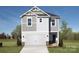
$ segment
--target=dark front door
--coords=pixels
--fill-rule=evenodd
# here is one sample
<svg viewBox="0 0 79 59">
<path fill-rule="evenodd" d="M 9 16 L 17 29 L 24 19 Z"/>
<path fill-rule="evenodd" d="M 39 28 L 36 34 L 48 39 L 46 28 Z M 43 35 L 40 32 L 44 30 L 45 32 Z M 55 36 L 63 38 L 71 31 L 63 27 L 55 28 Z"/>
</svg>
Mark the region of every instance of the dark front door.
<svg viewBox="0 0 79 59">
<path fill-rule="evenodd" d="M 49 40 L 49 44 L 57 43 L 56 42 L 57 32 L 52 32 L 54 33 L 50 33 L 50 34 L 49 37 L 50 35 Z"/>
<path fill-rule="evenodd" d="M 52 36 L 52 43 L 55 43 L 56 41 L 56 35 L 54 33 Z"/>
<path fill-rule="evenodd" d="M 50 32 L 49 43 L 50 44 L 56 43 L 56 41 L 57 33 L 55 32 L 51 33 Z"/>
</svg>

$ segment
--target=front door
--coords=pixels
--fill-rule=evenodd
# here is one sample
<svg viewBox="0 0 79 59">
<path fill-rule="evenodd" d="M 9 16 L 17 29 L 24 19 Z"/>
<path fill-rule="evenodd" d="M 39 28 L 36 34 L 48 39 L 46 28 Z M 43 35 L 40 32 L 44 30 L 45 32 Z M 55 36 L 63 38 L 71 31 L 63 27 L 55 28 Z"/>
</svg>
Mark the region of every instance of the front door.
<svg viewBox="0 0 79 59">
<path fill-rule="evenodd" d="M 52 37 L 52 43 L 55 43 L 56 41 L 56 34 L 53 34 Z"/>
<path fill-rule="evenodd" d="M 56 43 L 57 32 L 56 34 L 56 32 L 52 32 L 51 34 L 50 32 L 50 35 L 49 40 L 50 38 L 49 43 L 50 44 Z"/>
</svg>

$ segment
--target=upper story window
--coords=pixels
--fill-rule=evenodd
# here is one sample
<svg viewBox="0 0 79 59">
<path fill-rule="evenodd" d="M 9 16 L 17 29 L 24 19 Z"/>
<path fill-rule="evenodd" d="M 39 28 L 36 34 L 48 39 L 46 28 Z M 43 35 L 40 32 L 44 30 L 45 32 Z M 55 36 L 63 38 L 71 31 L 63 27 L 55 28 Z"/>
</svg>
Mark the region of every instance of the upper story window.
<svg viewBox="0 0 79 59">
<path fill-rule="evenodd" d="M 40 18 L 40 22 L 42 22 L 42 18 Z"/>
<path fill-rule="evenodd" d="M 28 18 L 28 26 L 29 26 L 33 25 L 30 23 L 32 22 L 31 18 Z"/>
<path fill-rule="evenodd" d="M 55 24 L 55 20 L 52 20 L 52 26 L 56 25 Z"/>
</svg>

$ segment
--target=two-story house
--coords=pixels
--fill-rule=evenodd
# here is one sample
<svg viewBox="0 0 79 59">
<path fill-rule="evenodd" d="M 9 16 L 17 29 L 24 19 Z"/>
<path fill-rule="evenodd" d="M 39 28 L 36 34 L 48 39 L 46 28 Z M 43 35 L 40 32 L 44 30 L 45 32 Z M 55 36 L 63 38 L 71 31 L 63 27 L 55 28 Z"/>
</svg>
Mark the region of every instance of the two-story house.
<svg viewBox="0 0 79 59">
<path fill-rule="evenodd" d="M 47 41 L 49 45 L 50 44 L 58 46 L 59 42 L 59 21 L 60 17 L 57 15 L 46 12 L 37 7 L 32 7 L 32 8 L 20 16 L 21 18 L 21 28 L 22 38 L 22 42 L 24 42 L 26 46 L 27 45 L 46 45 L 46 43 Z"/>
</svg>

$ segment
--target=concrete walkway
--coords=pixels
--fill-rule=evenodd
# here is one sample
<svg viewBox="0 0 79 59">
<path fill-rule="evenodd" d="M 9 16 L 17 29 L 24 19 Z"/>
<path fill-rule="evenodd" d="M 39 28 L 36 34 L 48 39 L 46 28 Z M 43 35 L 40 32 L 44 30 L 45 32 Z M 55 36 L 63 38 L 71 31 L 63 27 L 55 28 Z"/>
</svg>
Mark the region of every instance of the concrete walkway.
<svg viewBox="0 0 79 59">
<path fill-rule="evenodd" d="M 47 46 L 24 46 L 22 50 L 21 49 L 20 53 L 48 53 L 48 51 Z"/>
</svg>

